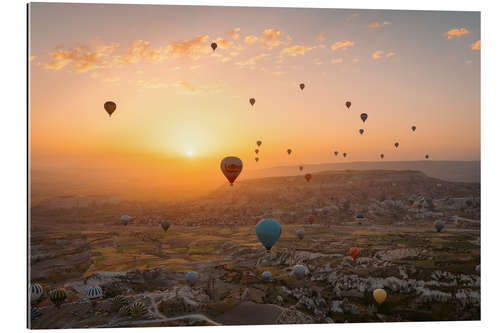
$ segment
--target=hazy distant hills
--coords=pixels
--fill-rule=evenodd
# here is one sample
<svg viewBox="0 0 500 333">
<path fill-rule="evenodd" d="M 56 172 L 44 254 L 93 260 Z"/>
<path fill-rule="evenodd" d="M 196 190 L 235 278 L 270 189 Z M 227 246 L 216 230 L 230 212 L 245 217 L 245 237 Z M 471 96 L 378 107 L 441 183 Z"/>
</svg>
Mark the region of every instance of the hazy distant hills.
<svg viewBox="0 0 500 333">
<path fill-rule="evenodd" d="M 246 178 L 256 178 L 286 176 L 293 176 L 301 174 L 327 171 L 346 170 L 411 170 L 420 171 L 431 177 L 449 181 L 466 182 L 471 182 L 480 183 L 480 161 L 389 161 L 387 162 L 381 161 L 379 162 L 353 162 L 339 163 L 317 164 L 303 164 L 304 169 L 301 173 L 296 166 L 283 166 L 257 170 L 245 170 L 246 174 Z"/>
</svg>

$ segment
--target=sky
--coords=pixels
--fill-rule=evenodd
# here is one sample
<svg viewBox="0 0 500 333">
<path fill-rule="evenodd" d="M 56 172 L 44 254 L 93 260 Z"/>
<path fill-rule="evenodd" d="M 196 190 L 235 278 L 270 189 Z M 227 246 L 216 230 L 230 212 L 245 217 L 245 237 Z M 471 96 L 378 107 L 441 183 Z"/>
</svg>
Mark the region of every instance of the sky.
<svg viewBox="0 0 500 333">
<path fill-rule="evenodd" d="M 60 173 L 61 181 L 88 181 L 97 171 L 102 177 L 92 178 L 105 189 L 112 181 L 146 183 L 160 188 L 166 187 L 173 191 L 196 191 L 201 187 L 211 188 L 226 183 L 219 167 L 220 159 L 229 155 L 241 157 L 245 170 L 277 166 L 351 161 L 376 161 L 383 152 L 386 160 L 422 160 L 427 153 L 434 160 L 480 160 L 480 13 L 474 12 L 407 11 L 226 7 L 31 3 L 30 14 L 30 148 L 32 170 L 62 171 L 79 170 L 73 174 Z M 115 112 L 110 118 L 102 106 L 108 100 L 118 104 Z M 262 140 L 258 162 L 254 161 L 257 140 Z M 348 159 L 333 156 L 335 150 L 348 153 Z M 368 113 L 366 124 L 361 121 L 360 113 Z M 210 46 L 213 41 L 219 45 L 214 52 Z M 353 102 L 349 110 L 345 106 L 345 101 Z M 257 99 L 253 107 L 249 102 L 250 98 Z M 299 83 L 305 83 L 305 90 L 300 90 Z M 400 142 L 398 150 L 392 144 Z"/>
</svg>

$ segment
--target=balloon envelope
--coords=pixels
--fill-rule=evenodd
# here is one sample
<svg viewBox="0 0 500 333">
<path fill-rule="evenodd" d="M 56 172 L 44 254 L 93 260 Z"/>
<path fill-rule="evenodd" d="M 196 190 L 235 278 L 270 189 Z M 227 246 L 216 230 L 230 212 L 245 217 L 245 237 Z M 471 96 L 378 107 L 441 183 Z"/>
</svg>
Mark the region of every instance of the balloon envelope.
<svg viewBox="0 0 500 333">
<path fill-rule="evenodd" d="M 299 170 L 302 171 L 303 170 L 303 166 L 299 166 Z"/>
<path fill-rule="evenodd" d="M 344 159 L 347 155 L 347 153 L 343 153 L 343 154 Z"/>
<path fill-rule="evenodd" d="M 250 98 L 249 101 L 252 106 L 254 105 L 256 101 L 255 98 Z"/>
<path fill-rule="evenodd" d="M 350 108 L 351 104 L 351 102 L 350 101 L 346 101 L 346 103 L 345 104 L 348 109 Z"/>
<path fill-rule="evenodd" d="M 304 278 L 306 274 L 306 270 L 304 266 L 302 265 L 296 265 L 295 267 L 294 265 L 293 272 L 294 276 L 298 279 L 300 279 Z"/>
<path fill-rule="evenodd" d="M 373 292 L 373 296 L 375 300 L 378 304 L 382 304 L 386 299 L 387 298 L 387 294 L 385 290 L 383 289 L 375 289 Z"/>
<path fill-rule="evenodd" d="M 382 154 L 380 156 L 382 160 L 384 158 L 384 154 Z"/>
<path fill-rule="evenodd" d="M 214 52 L 216 50 L 217 46 L 217 45 L 214 41 L 212 44 L 211 42 L 211 47 L 213 50 Z"/>
<path fill-rule="evenodd" d="M 255 161 L 258 162 L 259 161 L 259 157 L 255 157 Z"/>
<path fill-rule="evenodd" d="M 263 272 L 261 276 L 264 281 L 270 281 L 272 278 L 272 273 L 268 271 L 264 271 L 266 272 Z"/>
<path fill-rule="evenodd" d="M 305 178 L 308 183 L 311 179 L 312 177 L 312 175 L 308 173 L 308 174 L 305 175 Z"/>
<path fill-rule="evenodd" d="M 303 83 L 302 82 L 299 86 L 302 91 L 305 87 L 305 84 Z"/>
<path fill-rule="evenodd" d="M 108 101 L 104 103 L 104 107 L 107 113 L 108 113 L 110 117 L 116 109 L 116 105 L 115 103 L 111 101 Z"/>
<path fill-rule="evenodd" d="M 167 231 L 169 228 L 170 227 L 170 223 L 168 221 L 164 220 L 163 222 L 162 220 L 161 226 L 164 231 Z"/>
<path fill-rule="evenodd" d="M 259 147 L 262 143 L 263 142 L 259 140 L 256 142 Z"/>
<path fill-rule="evenodd" d="M 364 123 L 368 117 L 369 116 L 365 113 L 363 113 L 360 115 L 360 119 L 361 118 Z"/>
<path fill-rule="evenodd" d="M 416 130 L 416 126 L 412 126 L 411 128 L 413 132 L 414 131 Z"/>
<path fill-rule="evenodd" d="M 445 226 L 445 222 L 441 221 L 437 221 L 434 223 L 435 229 L 436 227 L 437 232 L 441 232 L 441 231 L 444 227 Z"/>
<path fill-rule="evenodd" d="M 292 152 L 292 150 L 291 149 L 287 149 L 287 153 L 290 155 Z"/>
<path fill-rule="evenodd" d="M 334 154 L 336 156 L 338 156 L 338 151 L 335 151 Z"/>
<path fill-rule="evenodd" d="M 256 233 L 257 237 L 264 247 L 269 251 L 278 240 L 280 237 L 282 229 L 280 223 L 276 220 L 271 218 L 267 218 L 261 220 L 256 227 Z"/>
<path fill-rule="evenodd" d="M 125 216 L 121 216 L 121 218 L 120 218 L 123 225 L 127 225 L 132 219 L 133 218 L 127 215 L 123 215 Z"/>
<path fill-rule="evenodd" d="M 302 240 L 304 238 L 305 232 L 303 229 L 300 229 L 296 231 L 296 233 L 299 239 Z"/>
<path fill-rule="evenodd" d="M 243 165 L 242 161 L 237 157 L 232 156 L 228 156 L 223 159 L 220 166 L 223 173 L 228 180 L 230 184 L 233 184 L 236 179 L 242 171 Z"/>
<path fill-rule="evenodd" d="M 353 259 L 354 260 L 355 260 L 359 257 L 360 253 L 360 249 L 357 247 L 352 247 L 351 249 L 350 247 L 349 253 Z"/>
<path fill-rule="evenodd" d="M 395 142 L 394 145 L 397 149 L 399 145 L 399 143 L 397 142 Z"/>
<path fill-rule="evenodd" d="M 197 272 L 191 271 L 186 274 L 186 279 L 187 281 L 190 285 L 194 285 L 197 281 L 199 278 L 199 274 Z"/>
<path fill-rule="evenodd" d="M 364 129 L 359 129 L 359 133 L 362 135 L 364 133 Z"/>
</svg>

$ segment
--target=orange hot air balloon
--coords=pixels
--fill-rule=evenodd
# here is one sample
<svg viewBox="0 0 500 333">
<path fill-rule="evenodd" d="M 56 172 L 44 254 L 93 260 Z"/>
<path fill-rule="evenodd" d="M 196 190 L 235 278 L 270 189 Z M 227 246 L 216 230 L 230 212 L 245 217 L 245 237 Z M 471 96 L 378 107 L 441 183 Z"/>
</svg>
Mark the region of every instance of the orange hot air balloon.
<svg viewBox="0 0 500 333">
<path fill-rule="evenodd" d="M 308 173 L 308 174 L 305 175 L 305 179 L 307 180 L 308 183 L 311 179 L 312 177 L 312 175 Z"/>
<path fill-rule="evenodd" d="M 223 173 L 228 180 L 232 186 L 234 182 L 241 172 L 243 167 L 243 164 L 241 160 L 237 157 L 232 156 L 228 156 L 223 159 L 220 166 Z"/>
<path fill-rule="evenodd" d="M 116 109 L 116 105 L 115 103 L 111 101 L 108 101 L 104 103 L 104 107 L 106 111 L 109 115 L 111 118 L 111 116 L 114 112 Z"/>
<path fill-rule="evenodd" d="M 387 294 L 385 290 L 378 288 L 380 289 L 375 289 L 373 292 L 373 296 L 375 300 L 379 305 L 383 303 L 386 299 L 387 298 Z"/>
<path fill-rule="evenodd" d="M 314 215 L 313 217 L 312 215 L 308 217 L 308 220 L 310 224 L 313 224 L 314 222 Z"/>
<path fill-rule="evenodd" d="M 360 253 L 360 249 L 357 247 L 353 247 L 351 248 L 350 248 L 349 252 L 351 256 L 354 259 L 352 260 L 356 260 L 359 257 Z"/>
<path fill-rule="evenodd" d="M 351 102 L 350 101 L 346 101 L 346 103 L 345 104 L 348 109 L 350 108 L 351 104 Z"/>
<path fill-rule="evenodd" d="M 255 98 L 250 98 L 249 101 L 252 106 L 254 105 L 256 101 Z"/>
</svg>

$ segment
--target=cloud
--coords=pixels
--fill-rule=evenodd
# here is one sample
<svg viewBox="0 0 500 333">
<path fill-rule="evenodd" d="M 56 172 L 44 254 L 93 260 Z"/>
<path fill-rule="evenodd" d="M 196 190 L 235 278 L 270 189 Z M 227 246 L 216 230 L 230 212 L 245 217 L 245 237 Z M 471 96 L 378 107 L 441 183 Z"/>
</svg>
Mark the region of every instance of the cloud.
<svg viewBox="0 0 500 333">
<path fill-rule="evenodd" d="M 325 39 L 324 32 L 322 32 L 320 33 L 315 36 L 314 35 L 314 39 L 320 41 L 324 41 Z"/>
<path fill-rule="evenodd" d="M 384 53 L 384 51 L 379 50 L 377 51 L 372 54 L 372 58 L 375 59 L 380 59 Z"/>
<path fill-rule="evenodd" d="M 393 52 L 389 52 L 385 55 L 387 57 L 391 57 L 397 55 Z"/>
<path fill-rule="evenodd" d="M 313 58 L 313 63 L 316 65 L 320 65 L 324 63 L 320 60 L 321 59 L 316 58 L 314 60 Z"/>
<path fill-rule="evenodd" d="M 474 50 L 480 50 L 481 48 L 481 40 L 477 40 L 476 42 L 470 45 L 471 49 Z"/>
<path fill-rule="evenodd" d="M 355 58 L 354 57 L 352 61 L 354 62 L 352 63 L 359 63 L 360 59 L 356 57 Z"/>
<path fill-rule="evenodd" d="M 269 54 L 262 54 L 255 56 L 247 60 L 235 63 L 238 65 L 241 66 L 255 65 L 258 61 L 267 56 L 269 56 Z"/>
<path fill-rule="evenodd" d="M 162 52 L 161 48 L 157 49 L 152 49 L 150 46 L 150 42 L 142 40 L 135 40 L 131 42 L 131 46 L 124 55 L 119 55 L 115 57 L 115 61 L 128 64 L 137 63 L 143 60 L 153 61 L 151 62 L 159 63 L 166 59 L 166 55 Z"/>
<path fill-rule="evenodd" d="M 332 43 L 331 49 L 334 51 L 338 49 L 345 50 L 347 50 L 348 47 L 354 46 L 355 43 L 351 41 L 347 40 L 342 40 L 344 41 L 339 41 L 333 44 Z"/>
<path fill-rule="evenodd" d="M 384 21 L 381 23 L 380 23 L 376 21 L 366 25 L 366 27 L 371 28 L 377 28 L 389 25 L 393 24 L 392 23 L 388 21 Z"/>
<path fill-rule="evenodd" d="M 343 59 L 341 58 L 336 58 L 335 60 L 335 58 L 331 60 L 331 63 L 334 64 L 338 64 L 343 63 Z"/>
<path fill-rule="evenodd" d="M 251 35 L 250 36 L 246 36 L 245 39 L 245 43 L 250 44 L 252 44 L 258 41 L 259 39 L 258 37 Z"/>
<path fill-rule="evenodd" d="M 138 80 L 135 82 L 138 86 L 149 89 L 155 89 L 162 88 L 167 86 L 167 84 L 163 82 L 158 79 L 153 79 L 151 80 Z"/>
<path fill-rule="evenodd" d="M 106 82 L 116 82 L 120 81 L 120 78 L 118 77 L 106 77 L 108 78 L 104 78 L 103 81 Z"/>
<path fill-rule="evenodd" d="M 467 60 L 466 59 L 465 64 L 472 64 L 472 60 Z"/>
<path fill-rule="evenodd" d="M 282 32 L 280 29 L 267 29 L 262 32 L 260 39 L 261 45 L 262 47 L 267 49 L 271 49 L 282 44 L 282 41 L 280 41 L 281 36 Z"/>
<path fill-rule="evenodd" d="M 294 56 L 303 55 L 317 47 L 313 46 L 295 45 L 294 45 L 286 48 L 283 48 L 280 53 L 281 56 Z"/>
<path fill-rule="evenodd" d="M 196 59 L 202 54 L 209 54 L 212 50 L 208 42 L 208 35 L 200 35 L 190 40 L 178 41 L 172 43 L 165 47 L 165 52 L 172 55 L 176 57 L 182 55 L 187 55 L 192 58 Z"/>
<path fill-rule="evenodd" d="M 110 44 L 98 45 L 93 50 L 89 47 L 84 46 L 66 50 L 59 48 L 52 52 L 49 52 L 49 55 L 53 60 L 45 65 L 44 68 L 51 70 L 59 70 L 74 62 L 74 69 L 78 72 L 85 72 L 109 65 L 107 59 L 119 46 L 119 43 L 111 42 Z"/>
<path fill-rule="evenodd" d="M 463 27 L 459 29 L 455 28 L 450 30 L 446 32 L 447 38 L 448 40 L 452 39 L 456 37 L 461 37 L 462 35 L 469 34 L 469 32 L 465 27 L 464 29 Z"/>
<path fill-rule="evenodd" d="M 240 36 L 239 32 L 240 32 L 241 29 L 239 28 L 233 28 L 235 29 L 231 30 L 230 34 L 234 40 L 239 40 Z"/>
<path fill-rule="evenodd" d="M 233 43 L 232 41 L 224 39 L 219 37 L 215 41 L 220 49 L 226 49 L 230 47 Z"/>
</svg>

